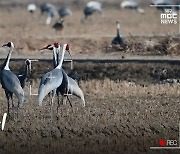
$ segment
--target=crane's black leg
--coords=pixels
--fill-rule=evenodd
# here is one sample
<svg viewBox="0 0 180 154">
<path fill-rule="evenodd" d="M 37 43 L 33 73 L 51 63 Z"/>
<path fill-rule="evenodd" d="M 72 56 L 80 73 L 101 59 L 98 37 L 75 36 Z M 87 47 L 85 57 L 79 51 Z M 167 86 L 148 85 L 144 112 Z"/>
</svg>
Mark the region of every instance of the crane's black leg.
<svg viewBox="0 0 180 154">
<path fill-rule="evenodd" d="M 14 106 L 13 97 L 13 93 L 10 93 L 9 95 L 11 99 L 12 105 L 12 109 Z"/>
<path fill-rule="evenodd" d="M 58 89 L 56 92 L 57 97 L 58 101 L 57 99 L 58 102 L 58 106 L 60 104 L 59 93 Z"/>
<path fill-rule="evenodd" d="M 49 92 L 48 95 L 49 101 L 49 105 L 51 105 L 51 92 Z"/>
<path fill-rule="evenodd" d="M 54 99 L 56 92 L 56 90 L 54 90 L 52 91 L 51 100 L 51 120 L 53 117 L 53 107 Z"/>
<path fill-rule="evenodd" d="M 70 100 L 68 96 L 67 95 L 67 100 L 69 101 L 71 108 L 72 106 L 71 101 Z"/>
<path fill-rule="evenodd" d="M 58 101 L 57 112 L 58 113 L 60 106 L 63 105 L 64 96 L 63 95 L 61 101 L 62 102 Z"/>
<path fill-rule="evenodd" d="M 7 113 L 9 116 L 10 112 L 10 103 L 9 98 L 10 100 L 10 96 L 8 92 L 8 91 L 5 90 L 6 97 L 8 102 L 8 113 Z"/>
<path fill-rule="evenodd" d="M 8 113 L 7 113 L 9 116 L 10 112 L 10 103 L 8 98 Z"/>
</svg>

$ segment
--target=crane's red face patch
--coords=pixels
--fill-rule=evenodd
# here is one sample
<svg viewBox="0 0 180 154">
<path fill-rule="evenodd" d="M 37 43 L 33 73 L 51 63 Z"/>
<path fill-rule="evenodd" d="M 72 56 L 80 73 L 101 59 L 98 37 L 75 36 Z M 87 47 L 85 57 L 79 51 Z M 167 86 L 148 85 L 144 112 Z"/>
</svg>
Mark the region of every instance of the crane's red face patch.
<svg viewBox="0 0 180 154">
<path fill-rule="evenodd" d="M 55 42 L 54 45 L 57 49 L 59 47 L 59 43 Z"/>
<path fill-rule="evenodd" d="M 69 44 L 67 44 L 66 49 L 67 50 L 69 50 L 70 49 Z"/>
</svg>

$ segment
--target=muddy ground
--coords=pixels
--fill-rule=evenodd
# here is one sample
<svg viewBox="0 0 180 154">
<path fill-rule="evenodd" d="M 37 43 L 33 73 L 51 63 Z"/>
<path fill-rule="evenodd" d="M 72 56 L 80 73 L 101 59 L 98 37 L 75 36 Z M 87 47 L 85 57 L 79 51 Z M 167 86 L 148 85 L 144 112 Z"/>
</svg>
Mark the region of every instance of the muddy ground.
<svg viewBox="0 0 180 154">
<path fill-rule="evenodd" d="M 34 104 L 38 102 L 36 96 L 29 96 L 29 88 L 26 89 L 26 104 L 18 111 L 15 109 L 11 110 L 11 118 L 6 123 L 4 131 L 0 131 L 1 140 L 0 143 L 0 149 L 1 153 L 83 153 L 153 153 L 171 153 L 172 151 L 160 150 L 150 150 L 150 146 L 159 146 L 159 139 L 171 139 L 178 140 L 178 135 L 179 131 L 178 127 L 179 117 L 179 86 L 157 85 L 153 85 L 145 87 L 126 83 L 108 83 L 111 81 L 105 81 L 103 84 L 96 81 L 91 81 L 88 83 L 80 83 L 84 91 L 86 100 L 86 107 L 83 108 L 80 103 L 80 100 L 70 97 L 73 102 L 73 107 L 71 108 L 68 103 L 62 106 L 57 114 L 55 103 L 54 107 L 53 116 L 51 120 L 50 108 L 48 98 L 45 99 L 43 107 L 39 108 Z M 2 94 L 1 101 L 1 115 L 6 111 L 6 103 L 5 96 Z M 174 153 L 179 153 L 179 150 L 173 150 Z"/>
<path fill-rule="evenodd" d="M 180 108 L 179 104 L 180 96 L 180 89 L 178 83 L 170 84 L 160 84 L 163 80 L 170 79 L 180 79 L 179 63 L 89 63 L 82 63 L 74 62 L 74 70 L 70 70 L 70 64 L 63 64 L 63 67 L 70 76 L 77 79 L 85 95 L 86 102 L 86 106 L 83 108 L 79 99 L 70 96 L 73 105 L 72 109 L 68 103 L 63 105 L 57 113 L 56 108 L 56 99 L 54 104 L 53 117 L 51 118 L 49 101 L 46 97 L 42 107 L 37 107 L 37 96 L 30 95 L 29 86 L 28 82 L 25 88 L 25 103 L 21 109 L 13 108 L 6 122 L 4 131 L 0 131 L 0 153 L 61 153 L 89 153 L 93 154 L 98 153 L 164 153 L 179 153 L 179 150 L 150 150 L 150 146 L 159 146 L 159 139 L 169 140 L 167 139 L 178 140 L 180 113 Z M 46 16 L 41 17 L 38 10 L 32 17 L 26 10 L 25 5 L 28 1 L 21 5 L 8 5 L 4 2 L 1 6 L 0 15 L 0 45 L 12 40 L 15 45 L 14 55 L 36 55 L 47 54 L 48 57 L 52 57 L 52 53 L 40 53 L 38 49 L 56 41 L 62 43 L 69 43 L 72 51 L 74 55 L 83 56 L 87 56 L 127 55 L 166 56 L 179 56 L 180 52 L 179 37 L 179 29 L 178 25 L 161 25 L 159 17 L 161 12 L 148 7 L 148 3 L 142 3 L 146 13 L 141 15 L 134 10 L 120 10 L 117 5 L 118 1 L 114 0 L 113 2 L 106 1 L 107 3 L 104 9 L 105 17 L 103 18 L 97 14 L 89 20 L 82 24 L 81 20 L 83 16 L 82 11 L 83 5 L 70 5 L 73 11 L 73 15 L 65 20 L 63 31 L 56 33 L 51 27 L 56 20 L 54 18 L 50 26 L 45 25 Z M 52 63 L 41 61 L 33 64 L 30 79 L 33 80 L 33 93 L 37 93 L 40 76 L 46 72 L 52 69 Z M 116 30 L 115 23 L 117 19 L 121 24 L 121 33 L 125 38 L 125 48 L 111 47 L 111 41 L 116 34 Z M 10 61 L 10 69 L 17 74 L 24 71 L 21 68 L 24 62 L 20 61 Z M 0 89 L 0 99 L 1 103 L 0 114 L 0 118 L 7 110 L 7 103 L 6 98 L 2 89 Z M 1 57 L 7 56 L 7 49 L 1 48 Z M 108 6 L 109 2 L 113 5 Z"/>
</svg>

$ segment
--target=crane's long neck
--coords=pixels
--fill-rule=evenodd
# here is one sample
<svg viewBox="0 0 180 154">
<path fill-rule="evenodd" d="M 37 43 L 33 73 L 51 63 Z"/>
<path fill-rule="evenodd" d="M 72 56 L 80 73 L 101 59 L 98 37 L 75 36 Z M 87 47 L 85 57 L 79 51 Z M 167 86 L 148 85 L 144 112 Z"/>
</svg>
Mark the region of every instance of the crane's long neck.
<svg viewBox="0 0 180 154">
<path fill-rule="evenodd" d="M 57 60 L 56 58 L 57 65 L 59 65 L 60 59 L 60 55 L 59 57 L 60 51 L 60 47 L 58 48 L 56 48 L 56 56 Z"/>
<path fill-rule="evenodd" d="M 11 48 L 10 48 L 9 52 L 4 64 L 5 65 L 4 68 L 6 70 L 10 70 L 9 67 L 9 63 L 13 49 Z"/>
<path fill-rule="evenodd" d="M 58 61 L 56 52 L 56 48 L 54 46 L 53 48 L 53 60 L 54 68 L 58 65 Z"/>
<path fill-rule="evenodd" d="M 118 21 L 117 23 L 117 35 L 119 38 L 120 35 L 120 31 L 119 33 L 120 25 Z"/>
<path fill-rule="evenodd" d="M 29 67 L 26 63 L 25 73 L 25 77 L 28 77 L 29 75 L 29 70 L 30 72 Z"/>
<path fill-rule="evenodd" d="M 61 58 L 59 63 L 57 67 L 55 68 L 60 69 L 61 69 L 64 58 L 64 57 L 66 46 L 64 46 L 63 49 Z"/>
</svg>

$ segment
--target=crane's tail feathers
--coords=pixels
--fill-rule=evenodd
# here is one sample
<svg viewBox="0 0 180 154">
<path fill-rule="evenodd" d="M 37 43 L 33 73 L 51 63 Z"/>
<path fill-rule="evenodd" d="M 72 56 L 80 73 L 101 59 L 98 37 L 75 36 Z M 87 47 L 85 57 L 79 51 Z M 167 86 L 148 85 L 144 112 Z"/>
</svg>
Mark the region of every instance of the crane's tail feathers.
<svg viewBox="0 0 180 154">
<path fill-rule="evenodd" d="M 44 98 L 47 94 L 45 93 L 45 89 L 44 85 L 42 85 L 39 87 L 38 94 L 38 105 L 41 106 L 42 106 L 42 102 Z"/>
<path fill-rule="evenodd" d="M 18 99 L 19 104 L 22 105 L 24 102 L 24 92 L 23 92 Z"/>
<path fill-rule="evenodd" d="M 22 88 L 21 87 L 17 93 L 16 91 L 14 92 L 18 99 L 18 104 L 21 105 L 24 103 L 24 92 Z"/>
<path fill-rule="evenodd" d="M 85 102 L 84 95 L 81 89 L 79 87 L 79 96 L 77 97 L 80 97 L 82 101 L 82 106 L 85 107 Z"/>
<path fill-rule="evenodd" d="M 82 99 L 82 106 L 85 107 L 85 101 L 86 100 Z"/>
</svg>

